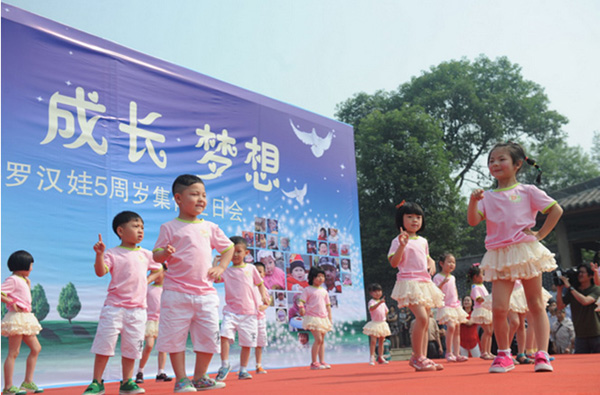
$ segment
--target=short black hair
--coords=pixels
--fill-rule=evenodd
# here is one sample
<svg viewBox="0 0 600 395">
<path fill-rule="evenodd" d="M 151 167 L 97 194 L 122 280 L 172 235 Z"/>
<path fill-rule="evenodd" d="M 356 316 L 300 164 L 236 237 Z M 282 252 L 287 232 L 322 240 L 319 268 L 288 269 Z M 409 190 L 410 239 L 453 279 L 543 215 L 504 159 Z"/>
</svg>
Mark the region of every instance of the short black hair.
<svg viewBox="0 0 600 395">
<path fill-rule="evenodd" d="M 230 239 L 234 245 L 243 245 L 246 250 L 248 246 L 248 244 L 245 238 L 240 236 L 231 236 Z"/>
<path fill-rule="evenodd" d="M 587 264 L 580 264 L 579 266 L 578 264 L 577 270 L 579 271 L 580 268 L 584 268 L 586 271 L 588 275 L 588 276 L 593 277 L 594 275 L 594 270 Z M 593 286 L 593 283 L 592 284 Z"/>
<path fill-rule="evenodd" d="M 20 250 L 11 254 L 8 260 L 8 267 L 11 272 L 18 271 L 25 271 L 30 269 L 31 265 L 34 261 L 32 255 L 28 252 L 24 250 Z"/>
<path fill-rule="evenodd" d="M 468 280 L 472 282 L 473 277 L 480 274 L 481 272 L 481 268 L 480 270 L 479 264 L 473 264 L 469 269 L 467 274 Z"/>
<path fill-rule="evenodd" d="M 421 227 L 417 232 L 423 231 L 425 228 L 425 218 L 423 209 L 416 203 L 410 202 L 405 202 L 402 206 L 397 208 L 396 213 L 395 219 L 396 227 L 399 231 L 401 227 L 404 227 L 403 219 L 405 214 L 411 214 L 420 215 L 422 218 L 422 223 Z"/>
<path fill-rule="evenodd" d="M 259 266 L 260 266 L 264 269 L 262 270 L 266 270 L 265 266 L 262 262 L 258 261 L 256 262 L 254 262 L 254 266 L 258 267 Z"/>
<path fill-rule="evenodd" d="M 308 274 L 308 281 L 309 285 L 313 285 L 313 281 L 319 274 L 323 274 L 323 276 L 325 276 L 325 272 L 324 269 L 319 266 L 312 266 Z"/>
<path fill-rule="evenodd" d="M 143 220 L 140 215 L 132 211 L 123 211 L 115 216 L 113 220 L 112 226 L 113 230 L 118 237 L 117 228 L 133 220 L 140 219 L 143 224 Z"/>
<path fill-rule="evenodd" d="M 382 291 L 382 286 L 380 284 L 376 283 L 373 283 L 369 285 L 368 291 L 371 292 L 378 291 Z"/>
<path fill-rule="evenodd" d="M 188 174 L 179 175 L 175 180 L 172 185 L 172 190 L 173 196 L 178 193 L 181 193 L 185 189 L 193 184 L 200 183 L 204 186 L 204 183 L 201 178 L 195 175 Z"/>
</svg>

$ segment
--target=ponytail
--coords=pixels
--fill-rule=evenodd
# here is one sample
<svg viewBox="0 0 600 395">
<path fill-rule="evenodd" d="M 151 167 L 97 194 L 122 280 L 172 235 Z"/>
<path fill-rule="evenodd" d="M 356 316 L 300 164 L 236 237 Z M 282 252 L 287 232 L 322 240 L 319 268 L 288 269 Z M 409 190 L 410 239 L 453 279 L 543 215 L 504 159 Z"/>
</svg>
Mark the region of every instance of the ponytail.
<svg viewBox="0 0 600 395">
<path fill-rule="evenodd" d="M 526 162 L 530 165 L 535 167 L 538 173 L 538 174 L 535 180 L 536 183 L 540 185 L 541 181 L 542 170 L 535 160 L 526 156 L 525 159 Z"/>
</svg>

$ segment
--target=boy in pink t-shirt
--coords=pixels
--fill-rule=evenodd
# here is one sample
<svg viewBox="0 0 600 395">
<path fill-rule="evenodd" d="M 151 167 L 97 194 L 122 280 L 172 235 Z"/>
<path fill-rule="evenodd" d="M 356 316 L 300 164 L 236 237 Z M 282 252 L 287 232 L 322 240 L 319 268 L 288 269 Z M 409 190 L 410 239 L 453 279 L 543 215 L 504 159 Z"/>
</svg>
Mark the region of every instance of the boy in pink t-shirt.
<svg viewBox="0 0 600 395">
<path fill-rule="evenodd" d="M 269 299 L 268 292 L 264 285 L 263 279 L 254 265 L 248 265 L 244 263 L 244 258 L 248 253 L 246 240 L 242 237 L 237 236 L 230 238 L 234 245 L 234 251 L 232 260 L 233 266 L 228 267 L 217 281 L 225 283 L 226 305 L 223 310 L 223 317 L 221 325 L 221 354 L 222 364 L 215 381 L 224 381 L 230 371 L 229 356 L 230 343 L 234 343 L 236 331 L 238 333 L 239 343 L 241 347 L 239 379 L 253 379 L 247 371 L 251 348 L 257 347 L 257 315 L 259 304 L 255 294 L 255 286 L 258 286 L 263 302 L 268 303 Z"/>
<path fill-rule="evenodd" d="M 142 218 L 135 212 L 125 211 L 116 215 L 112 222 L 113 230 L 121 240 L 120 246 L 107 250 L 100 234 L 99 240 L 93 247 L 96 254 L 94 266 L 96 276 L 101 277 L 110 273 L 111 278 L 106 299 L 100 315 L 96 333 L 91 351 L 96 354 L 94 363 L 93 380 L 84 393 L 85 395 L 104 393 L 103 374 L 110 357 L 114 355 L 117 339 L 121 334 L 121 345 L 123 380 L 119 389 L 120 393 L 136 394 L 146 392 L 132 380 L 135 360 L 140 358 L 143 344 L 146 320 L 147 271 L 152 271 L 152 276 L 158 276 L 162 269 L 161 265 L 153 261 L 151 252 L 138 246 L 144 236 L 144 224 Z"/>
<path fill-rule="evenodd" d="M 196 390 L 223 388 L 226 384 L 216 382 L 208 377 L 206 373 L 213 354 L 220 352 L 218 307 L 219 299 L 216 290 L 213 286 L 213 280 L 221 276 L 227 267 L 233 255 L 233 244 L 215 223 L 196 218 L 205 210 L 207 203 L 205 185 L 199 177 L 187 174 L 178 176 L 172 186 L 173 196 L 179 208 L 179 216 L 161 226 L 159 236 L 153 251 L 154 261 L 167 264 L 161 302 L 161 313 L 159 321 L 159 336 L 157 340 L 157 350 L 170 353 L 171 363 L 176 377 L 175 392 L 192 392 Z M 193 381 L 186 377 L 185 352 L 188 335 L 190 333 L 196 358 Z M 214 248 L 221 254 L 220 263 L 213 268 L 211 254 Z"/>
</svg>

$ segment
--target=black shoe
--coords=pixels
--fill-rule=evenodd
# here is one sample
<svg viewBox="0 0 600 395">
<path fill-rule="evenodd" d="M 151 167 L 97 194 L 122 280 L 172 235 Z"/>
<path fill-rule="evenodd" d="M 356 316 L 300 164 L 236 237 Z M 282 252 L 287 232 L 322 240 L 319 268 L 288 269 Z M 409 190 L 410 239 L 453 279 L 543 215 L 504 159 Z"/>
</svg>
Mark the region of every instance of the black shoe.
<svg viewBox="0 0 600 395">
<path fill-rule="evenodd" d="M 139 372 L 136 374 L 135 383 L 140 384 L 140 383 L 144 383 L 143 373 L 141 372 Z"/>
<path fill-rule="evenodd" d="M 156 381 L 159 382 L 168 382 L 173 380 L 173 378 L 169 377 L 164 373 L 161 373 L 156 376 Z"/>
</svg>

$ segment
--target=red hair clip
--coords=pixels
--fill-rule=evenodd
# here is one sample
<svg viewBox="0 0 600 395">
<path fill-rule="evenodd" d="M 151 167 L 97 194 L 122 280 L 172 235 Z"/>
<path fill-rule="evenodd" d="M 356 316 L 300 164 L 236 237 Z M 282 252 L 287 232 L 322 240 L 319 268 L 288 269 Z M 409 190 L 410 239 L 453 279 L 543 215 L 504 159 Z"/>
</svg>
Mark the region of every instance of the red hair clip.
<svg viewBox="0 0 600 395">
<path fill-rule="evenodd" d="M 479 267 L 480 265 L 480 263 L 475 263 L 471 265 L 474 267 Z"/>
<path fill-rule="evenodd" d="M 397 205 L 396 204 L 396 209 L 398 209 L 402 207 L 405 203 L 405 200 L 401 200 L 403 201 L 401 202 Z"/>
</svg>

